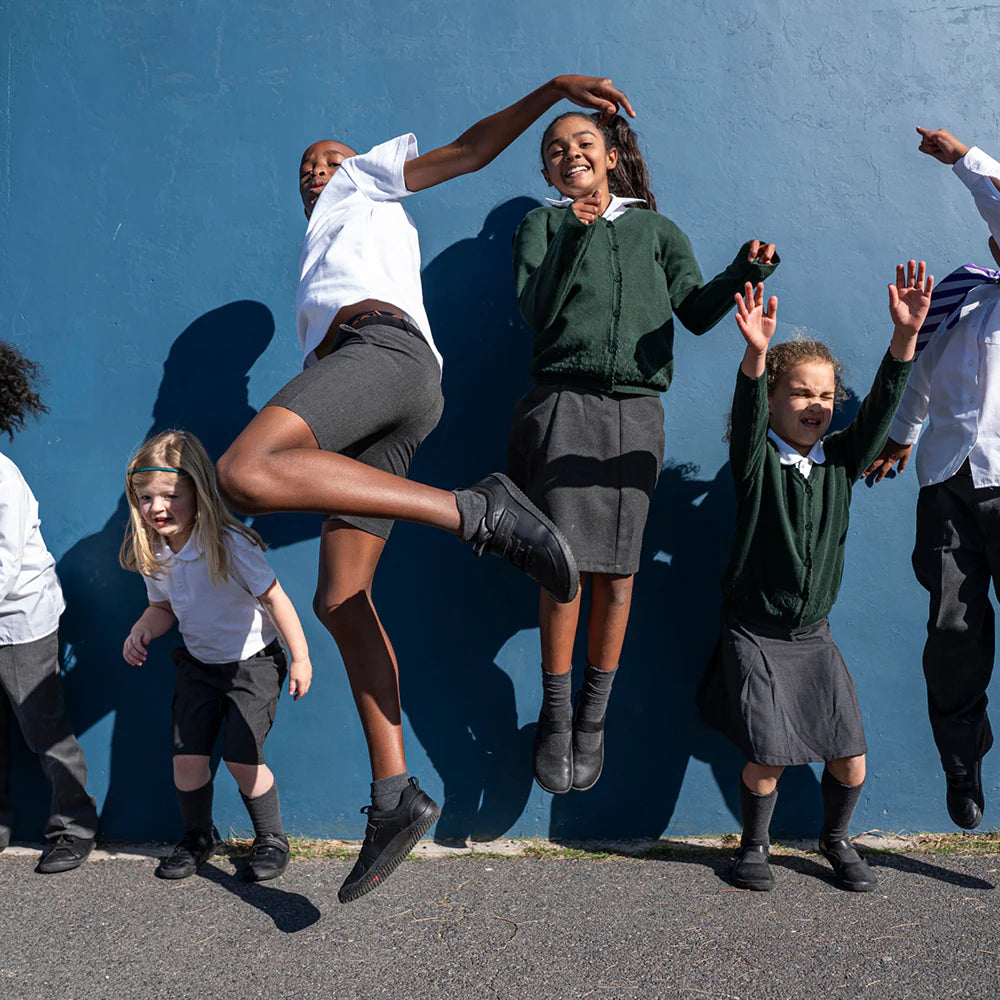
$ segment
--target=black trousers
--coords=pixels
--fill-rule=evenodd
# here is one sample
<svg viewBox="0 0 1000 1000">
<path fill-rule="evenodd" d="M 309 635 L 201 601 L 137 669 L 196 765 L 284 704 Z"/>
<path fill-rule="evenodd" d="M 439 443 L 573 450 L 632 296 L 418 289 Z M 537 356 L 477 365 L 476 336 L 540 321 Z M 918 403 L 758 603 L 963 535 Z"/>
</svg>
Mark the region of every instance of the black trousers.
<svg viewBox="0 0 1000 1000">
<path fill-rule="evenodd" d="M 990 586 L 1000 593 L 1000 488 L 974 488 L 971 476 L 963 470 L 942 483 L 921 488 L 918 499 L 916 537 L 912 563 L 917 579 L 931 595 L 923 660 L 930 722 L 945 771 L 967 766 L 983 757 L 992 746 L 993 738 L 986 710 L 988 701 L 986 690 L 992 676 L 995 646 L 994 612 L 990 599 Z"/>
</svg>

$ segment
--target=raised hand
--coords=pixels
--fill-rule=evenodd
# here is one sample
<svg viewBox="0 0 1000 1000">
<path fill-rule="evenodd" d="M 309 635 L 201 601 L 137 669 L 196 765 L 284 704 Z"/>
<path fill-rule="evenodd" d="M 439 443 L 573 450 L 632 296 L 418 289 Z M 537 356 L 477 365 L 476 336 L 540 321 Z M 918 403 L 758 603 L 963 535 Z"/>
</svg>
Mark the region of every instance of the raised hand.
<svg viewBox="0 0 1000 1000">
<path fill-rule="evenodd" d="M 751 263 L 759 263 L 765 265 L 771 264 L 776 254 L 775 244 L 771 243 L 765 243 L 757 239 L 751 241 L 747 259 Z"/>
<path fill-rule="evenodd" d="M 600 124 L 604 124 L 614 116 L 620 107 L 631 117 L 635 118 L 635 113 L 626 95 L 621 90 L 614 86 L 610 78 L 600 78 L 573 74 L 556 77 L 554 82 L 565 98 L 580 106 L 596 110 L 601 113 Z"/>
<path fill-rule="evenodd" d="M 777 296 L 770 296 L 765 313 L 763 303 L 764 283 L 758 283 L 755 290 L 750 282 L 746 282 L 743 294 L 736 292 L 734 299 L 737 307 L 736 322 L 748 346 L 763 355 L 766 351 L 770 340 L 775 332 L 778 301 Z"/>
<path fill-rule="evenodd" d="M 922 137 L 918 149 L 945 164 L 954 164 L 968 152 L 970 148 L 945 129 L 928 130 L 917 126 L 916 130 Z"/>
<path fill-rule="evenodd" d="M 926 265 L 924 261 L 917 262 L 911 259 L 906 266 L 898 264 L 896 268 L 896 282 L 888 285 L 890 314 L 896 331 L 915 337 L 923 323 L 930 305 L 934 281 L 933 275 L 926 275 Z"/>
<path fill-rule="evenodd" d="M 601 215 L 601 192 L 597 191 L 577 199 L 572 204 L 571 208 L 578 219 L 585 225 L 590 225 Z"/>
</svg>

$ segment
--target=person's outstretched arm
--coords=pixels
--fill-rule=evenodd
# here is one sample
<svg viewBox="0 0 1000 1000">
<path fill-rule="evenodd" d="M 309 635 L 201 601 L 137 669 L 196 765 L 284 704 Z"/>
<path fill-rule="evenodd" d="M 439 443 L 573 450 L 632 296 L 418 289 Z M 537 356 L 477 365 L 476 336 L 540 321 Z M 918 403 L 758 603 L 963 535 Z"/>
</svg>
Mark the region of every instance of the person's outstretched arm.
<svg viewBox="0 0 1000 1000">
<path fill-rule="evenodd" d="M 431 187 L 457 176 L 476 171 L 490 162 L 558 101 L 566 99 L 582 107 L 600 112 L 605 119 L 610 118 L 621 107 L 633 118 L 635 113 L 626 95 L 612 84 L 611 79 L 576 75 L 563 75 L 555 78 L 507 108 L 477 122 L 451 143 L 418 156 L 404 164 L 404 179 L 408 190 L 416 191 Z"/>
</svg>

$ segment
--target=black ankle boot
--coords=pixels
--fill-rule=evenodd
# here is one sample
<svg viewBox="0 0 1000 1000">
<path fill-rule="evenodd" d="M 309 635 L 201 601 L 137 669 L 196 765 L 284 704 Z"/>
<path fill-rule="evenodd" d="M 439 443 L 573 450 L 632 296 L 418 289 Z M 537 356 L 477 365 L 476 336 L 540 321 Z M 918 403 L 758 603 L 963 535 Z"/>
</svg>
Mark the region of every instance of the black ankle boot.
<svg viewBox="0 0 1000 1000">
<path fill-rule="evenodd" d="M 571 719 L 551 719 L 544 712 L 539 717 L 534 743 L 533 762 L 535 780 L 543 790 L 555 794 L 567 793 L 573 785 L 574 766 L 573 749 L 573 724 Z"/>
</svg>

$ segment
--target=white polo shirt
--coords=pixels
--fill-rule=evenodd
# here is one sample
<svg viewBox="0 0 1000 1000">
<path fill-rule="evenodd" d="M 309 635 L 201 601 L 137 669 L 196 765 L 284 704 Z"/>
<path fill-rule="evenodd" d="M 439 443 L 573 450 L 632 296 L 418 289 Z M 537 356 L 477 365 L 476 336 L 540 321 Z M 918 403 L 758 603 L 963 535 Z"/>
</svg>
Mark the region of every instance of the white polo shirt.
<svg viewBox="0 0 1000 1000">
<path fill-rule="evenodd" d="M 227 579 L 216 585 L 211 584 L 207 562 L 193 536 L 176 555 L 166 546 L 157 549 L 156 556 L 165 562 L 165 573 L 158 578 L 144 577 L 150 602 L 168 602 L 178 621 L 178 627 L 188 651 L 202 663 L 221 664 L 244 660 L 259 652 L 277 637 L 277 630 L 257 598 L 268 590 L 276 578 L 261 549 L 238 532 L 226 531 L 230 560 L 230 570 Z"/>
<path fill-rule="evenodd" d="M 55 569 L 55 560 L 47 549 L 41 534 L 37 501 L 15 463 L 0 452 L 0 645 L 23 644 L 43 638 L 56 631 L 65 603 Z"/>
<path fill-rule="evenodd" d="M 423 302 L 417 229 L 400 202 L 412 193 L 405 186 L 403 164 L 418 155 L 416 138 L 408 133 L 345 160 L 319 195 L 308 222 L 300 265 L 300 278 L 296 296 L 297 327 L 306 368 L 317 360 L 314 353 L 341 307 L 370 298 L 389 303 L 403 311 L 421 331 L 441 365 L 441 356 L 435 347 Z"/>
</svg>

